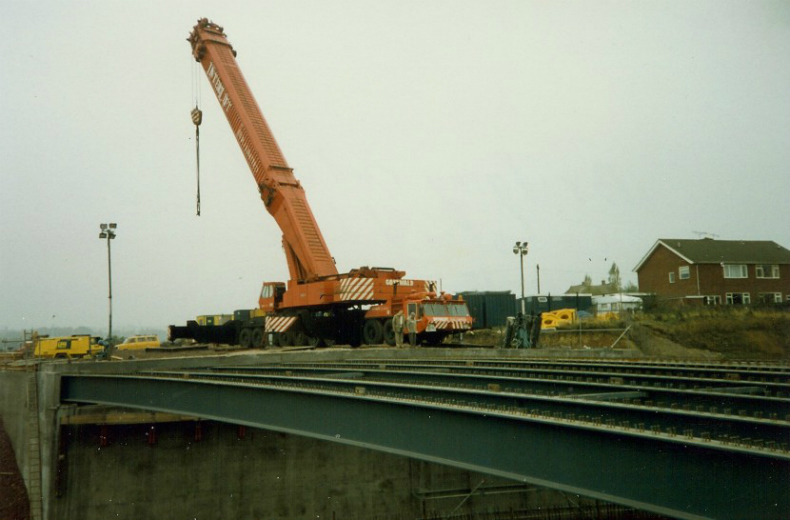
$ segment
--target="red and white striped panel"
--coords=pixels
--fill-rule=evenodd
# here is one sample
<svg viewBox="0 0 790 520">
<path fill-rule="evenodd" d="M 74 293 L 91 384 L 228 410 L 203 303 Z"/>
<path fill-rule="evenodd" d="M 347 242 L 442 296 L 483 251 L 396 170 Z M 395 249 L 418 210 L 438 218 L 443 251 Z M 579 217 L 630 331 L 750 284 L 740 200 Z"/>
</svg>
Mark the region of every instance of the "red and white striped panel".
<svg viewBox="0 0 790 520">
<path fill-rule="evenodd" d="M 272 332 L 279 333 L 287 331 L 293 324 L 297 319 L 296 317 L 266 317 L 265 324 L 265 332 Z"/>
<path fill-rule="evenodd" d="M 348 278 L 340 281 L 340 287 L 338 297 L 339 300 L 373 300 L 374 291 L 373 284 L 374 280 L 370 278 Z"/>
<path fill-rule="evenodd" d="M 467 330 L 471 328 L 471 324 L 466 320 L 460 318 L 444 317 L 433 317 L 431 320 L 437 330 Z"/>
</svg>

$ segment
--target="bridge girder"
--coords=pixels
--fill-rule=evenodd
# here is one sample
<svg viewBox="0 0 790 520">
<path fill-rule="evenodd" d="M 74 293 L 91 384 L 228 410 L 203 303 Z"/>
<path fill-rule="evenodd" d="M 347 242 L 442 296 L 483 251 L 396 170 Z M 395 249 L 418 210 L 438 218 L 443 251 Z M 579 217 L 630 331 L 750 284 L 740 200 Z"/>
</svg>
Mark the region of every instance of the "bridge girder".
<svg viewBox="0 0 790 520">
<path fill-rule="evenodd" d="M 655 438 L 647 434 L 618 432 L 604 426 L 596 427 L 568 421 L 398 400 L 389 401 L 364 395 L 337 394 L 255 385 L 130 376 L 62 376 L 61 401 L 104 404 L 190 415 L 224 422 L 312 437 L 457 467 L 571 492 L 678 518 L 787 518 L 790 514 L 790 495 L 787 491 L 790 472 L 790 459 L 785 456 L 766 456 L 735 447 L 729 449 Z"/>
</svg>

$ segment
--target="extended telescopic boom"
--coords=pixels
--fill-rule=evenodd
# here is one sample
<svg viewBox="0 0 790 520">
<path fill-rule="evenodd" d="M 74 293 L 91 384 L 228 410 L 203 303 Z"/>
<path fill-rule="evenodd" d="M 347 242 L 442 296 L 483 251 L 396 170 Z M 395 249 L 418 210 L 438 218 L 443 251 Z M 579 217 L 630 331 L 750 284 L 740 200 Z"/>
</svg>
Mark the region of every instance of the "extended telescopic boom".
<svg viewBox="0 0 790 520">
<path fill-rule="evenodd" d="M 338 275 L 337 269 L 308 203 L 304 190 L 288 165 L 253 96 L 236 62 L 236 54 L 220 26 L 203 17 L 194 28 L 188 39 L 191 44 L 194 56 L 204 69 L 254 177 L 267 210 L 275 219 L 283 234 L 283 242 L 291 279 L 301 282 L 307 282 Z"/>
</svg>

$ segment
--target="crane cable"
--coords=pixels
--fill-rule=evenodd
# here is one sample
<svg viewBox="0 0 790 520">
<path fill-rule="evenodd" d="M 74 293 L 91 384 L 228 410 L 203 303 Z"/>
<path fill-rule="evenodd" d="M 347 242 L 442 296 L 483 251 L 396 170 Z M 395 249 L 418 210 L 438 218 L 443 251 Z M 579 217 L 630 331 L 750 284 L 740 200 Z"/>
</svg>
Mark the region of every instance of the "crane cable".
<svg viewBox="0 0 790 520">
<path fill-rule="evenodd" d="M 195 125 L 196 135 L 196 156 L 197 160 L 196 164 L 197 170 L 197 216 L 200 216 L 200 163 L 199 140 L 199 126 L 202 121 L 202 112 L 197 105 L 191 112 L 192 120 Z"/>
<path fill-rule="evenodd" d="M 201 215 L 200 200 L 200 161 L 199 138 L 199 127 L 202 121 L 202 112 L 199 108 L 201 97 L 201 93 L 199 73 L 200 67 L 194 60 L 192 63 L 192 96 L 194 97 L 195 107 L 191 112 L 191 117 L 195 126 L 196 134 L 196 161 L 197 193 L 196 201 L 197 217 Z"/>
</svg>

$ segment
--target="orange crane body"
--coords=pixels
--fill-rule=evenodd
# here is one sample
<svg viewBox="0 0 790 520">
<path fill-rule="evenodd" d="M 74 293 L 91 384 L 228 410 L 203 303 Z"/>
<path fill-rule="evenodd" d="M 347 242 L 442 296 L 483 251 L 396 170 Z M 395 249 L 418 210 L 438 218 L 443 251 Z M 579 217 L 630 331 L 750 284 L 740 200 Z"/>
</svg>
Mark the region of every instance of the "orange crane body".
<svg viewBox="0 0 790 520">
<path fill-rule="evenodd" d="M 417 331 L 427 342 L 435 342 L 450 333 L 471 329 L 472 319 L 464 302 L 443 295 L 437 298 L 435 282 L 404 279 L 405 272 L 387 268 L 362 267 L 346 273 L 339 273 L 309 205 L 303 188 L 285 159 L 236 61 L 236 52 L 228 41 L 222 27 L 204 18 L 199 20 L 188 37 L 195 60 L 201 64 L 251 171 L 265 206 L 282 231 L 282 241 L 290 276 L 287 285 L 280 282 L 264 282 L 259 300 L 259 310 L 265 317 L 265 334 L 269 334 L 271 343 L 297 343 L 300 334 L 313 345 L 324 339 L 327 343 L 337 340 L 357 344 L 363 340 L 369 343 L 385 339 L 392 344 L 392 316 L 400 310 L 407 316 L 412 312 L 418 320 Z M 246 346 L 254 346 L 267 340 L 259 337 Z"/>
</svg>

